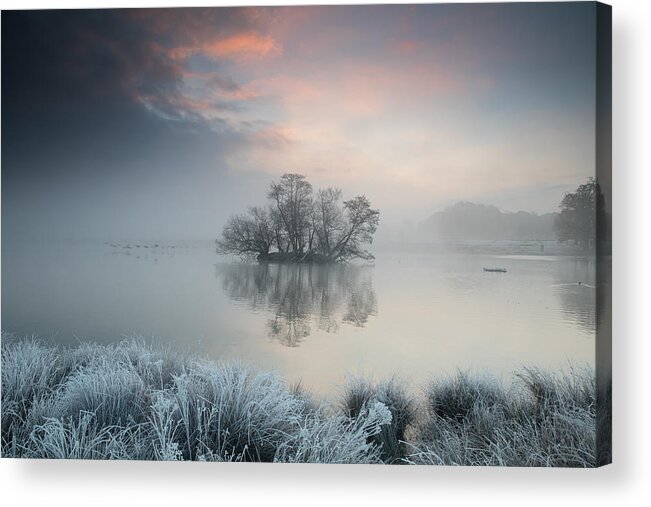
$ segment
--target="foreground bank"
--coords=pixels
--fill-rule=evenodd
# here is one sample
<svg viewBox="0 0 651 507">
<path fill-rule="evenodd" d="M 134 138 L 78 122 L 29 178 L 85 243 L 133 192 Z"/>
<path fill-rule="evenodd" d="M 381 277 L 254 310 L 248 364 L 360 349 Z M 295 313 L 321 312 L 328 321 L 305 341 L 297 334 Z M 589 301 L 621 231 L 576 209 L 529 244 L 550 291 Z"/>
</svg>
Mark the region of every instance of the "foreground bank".
<svg viewBox="0 0 651 507">
<path fill-rule="evenodd" d="M 86 343 L 68 349 L 4 335 L 2 341 L 2 451 L 3 457 L 105 459 L 304 462 L 321 463 L 377 463 L 591 467 L 597 463 L 595 388 L 593 371 L 582 370 L 564 374 L 552 374 L 533 369 L 523 369 L 508 387 L 490 378 L 461 372 L 449 378 L 435 380 L 415 394 L 396 378 L 375 384 L 359 378 L 349 381 L 337 405 L 319 403 L 300 385 L 288 386 L 278 374 L 254 371 L 237 363 L 216 363 L 131 339 L 110 347 Z"/>
</svg>

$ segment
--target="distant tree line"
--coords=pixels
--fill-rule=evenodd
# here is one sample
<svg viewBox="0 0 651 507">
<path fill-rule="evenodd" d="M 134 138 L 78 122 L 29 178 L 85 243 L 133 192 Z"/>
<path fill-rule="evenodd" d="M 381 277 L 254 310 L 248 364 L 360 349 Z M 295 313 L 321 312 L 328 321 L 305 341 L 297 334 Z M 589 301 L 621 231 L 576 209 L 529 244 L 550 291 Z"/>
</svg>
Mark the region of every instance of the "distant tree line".
<svg viewBox="0 0 651 507">
<path fill-rule="evenodd" d="M 539 215 L 522 211 L 514 213 L 501 211 L 495 206 L 463 202 L 459 202 L 431 216 L 419 226 L 420 237 L 428 238 L 462 240 L 468 239 L 485 240 L 509 239 L 514 240 L 550 240 L 555 239 L 563 243 L 571 243 L 584 250 L 610 251 L 611 239 L 611 216 L 606 211 L 605 197 L 599 184 L 595 178 L 589 178 L 586 183 L 579 185 L 575 191 L 566 193 L 559 204 L 560 212 Z"/>
<path fill-rule="evenodd" d="M 222 253 L 256 257 L 259 261 L 304 262 L 337 262 L 355 259 L 371 260 L 375 257 L 365 248 L 371 244 L 379 223 L 379 211 L 372 208 L 368 199 L 362 195 L 342 202 L 342 191 L 335 188 L 320 189 L 315 193 L 311 184 L 301 174 L 284 174 L 279 181 L 272 183 L 267 194 L 268 205 L 251 207 L 247 213 L 232 216 L 224 226 L 221 238 L 216 241 L 218 251 Z"/>
<path fill-rule="evenodd" d="M 420 236 L 426 238 L 456 240 L 554 240 L 554 222 L 555 214 L 549 213 L 540 215 L 523 211 L 515 212 L 504 212 L 494 206 L 467 202 L 459 202 L 432 215 L 420 225 Z"/>
</svg>

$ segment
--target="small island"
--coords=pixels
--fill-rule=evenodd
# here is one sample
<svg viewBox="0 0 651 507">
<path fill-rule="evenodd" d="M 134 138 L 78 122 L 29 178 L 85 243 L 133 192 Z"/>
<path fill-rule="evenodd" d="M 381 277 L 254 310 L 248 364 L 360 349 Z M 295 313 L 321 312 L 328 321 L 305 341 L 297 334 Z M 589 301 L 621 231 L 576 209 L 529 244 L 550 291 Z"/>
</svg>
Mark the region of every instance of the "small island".
<svg viewBox="0 0 651 507">
<path fill-rule="evenodd" d="M 379 221 L 380 211 L 372 208 L 369 200 L 363 194 L 342 202 L 342 190 L 331 187 L 320 189 L 315 193 L 311 184 L 301 174 L 284 174 L 279 181 L 271 183 L 267 196 L 269 201 L 267 205 L 250 207 L 247 213 L 231 216 L 223 228 L 221 239 L 216 240 L 218 253 L 254 258 L 261 262 L 333 263 L 359 259 L 371 262 L 375 256 L 365 248 L 372 243 Z"/>
</svg>

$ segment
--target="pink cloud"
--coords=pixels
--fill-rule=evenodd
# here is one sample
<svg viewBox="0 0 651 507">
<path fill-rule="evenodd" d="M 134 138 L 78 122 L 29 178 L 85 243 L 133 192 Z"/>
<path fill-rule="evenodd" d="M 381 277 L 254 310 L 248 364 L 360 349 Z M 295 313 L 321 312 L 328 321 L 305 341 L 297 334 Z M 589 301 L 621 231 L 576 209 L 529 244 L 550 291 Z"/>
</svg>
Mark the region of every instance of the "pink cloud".
<svg viewBox="0 0 651 507">
<path fill-rule="evenodd" d="M 250 137 L 258 147 L 266 149 L 271 149 L 285 146 L 293 142 L 296 134 L 292 128 L 272 125 L 252 133 Z"/>
<path fill-rule="evenodd" d="M 397 54 L 404 55 L 412 54 L 422 46 L 419 42 L 413 40 L 405 39 L 400 40 L 391 40 L 390 45 L 392 51 Z"/>
<path fill-rule="evenodd" d="M 322 86 L 307 78 L 280 75 L 269 78 L 270 79 L 259 80 L 252 84 L 256 88 L 262 92 L 266 91 L 267 94 L 279 96 L 286 102 L 297 103 L 302 103 L 320 100 L 323 96 Z"/>
</svg>

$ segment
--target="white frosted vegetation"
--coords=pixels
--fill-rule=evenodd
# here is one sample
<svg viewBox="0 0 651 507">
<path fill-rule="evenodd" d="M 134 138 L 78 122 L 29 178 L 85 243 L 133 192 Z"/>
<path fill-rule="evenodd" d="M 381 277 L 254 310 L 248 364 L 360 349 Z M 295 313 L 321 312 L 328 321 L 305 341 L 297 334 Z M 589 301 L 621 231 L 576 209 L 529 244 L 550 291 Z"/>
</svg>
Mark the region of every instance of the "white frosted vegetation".
<svg viewBox="0 0 651 507">
<path fill-rule="evenodd" d="M 525 367 L 517 376 L 519 382 L 509 390 L 488 378 L 472 377 L 462 371 L 452 378 L 430 383 L 426 390 L 427 402 L 418 443 L 411 444 L 406 460 L 415 464 L 463 465 L 544 466 L 587 467 L 596 465 L 596 407 L 594 374 L 589 370 L 574 370 L 569 374 L 552 374 Z"/>
<path fill-rule="evenodd" d="M 2 452 L 4 457 L 49 458 L 292 462 L 311 463 L 363 463 L 552 466 L 595 466 L 595 391 L 592 371 L 581 371 L 561 376 L 524 368 L 513 387 L 507 389 L 492 379 L 461 373 L 426 386 L 424 396 L 416 397 L 397 378 L 377 383 L 359 378 L 348 382 L 340 406 L 326 406 L 313 399 L 301 386 L 288 386 L 278 374 L 254 371 L 237 363 L 214 363 L 132 339 L 110 347 L 86 343 L 70 349 L 49 346 L 35 339 L 17 340 L 4 334 L 2 342 Z"/>
</svg>

